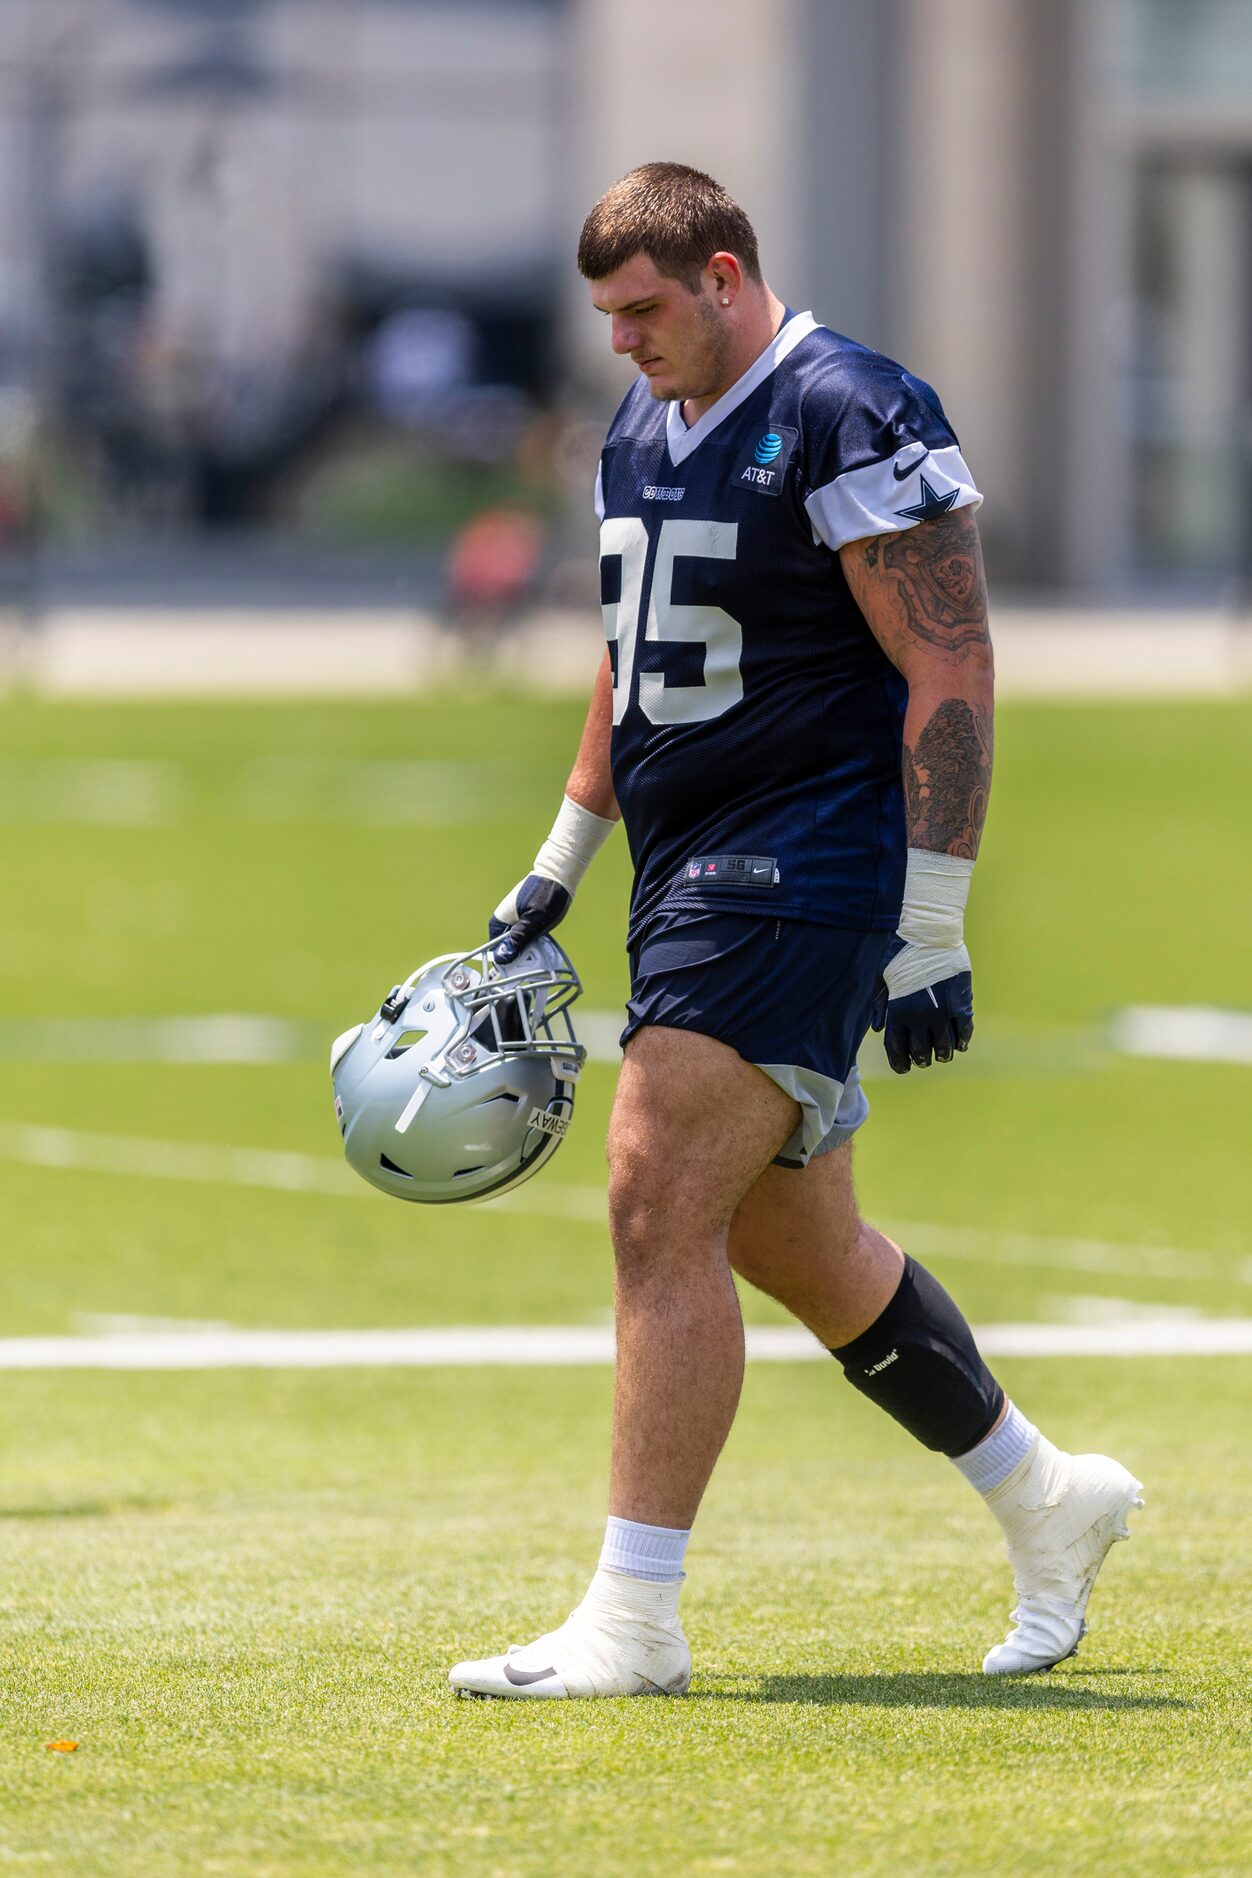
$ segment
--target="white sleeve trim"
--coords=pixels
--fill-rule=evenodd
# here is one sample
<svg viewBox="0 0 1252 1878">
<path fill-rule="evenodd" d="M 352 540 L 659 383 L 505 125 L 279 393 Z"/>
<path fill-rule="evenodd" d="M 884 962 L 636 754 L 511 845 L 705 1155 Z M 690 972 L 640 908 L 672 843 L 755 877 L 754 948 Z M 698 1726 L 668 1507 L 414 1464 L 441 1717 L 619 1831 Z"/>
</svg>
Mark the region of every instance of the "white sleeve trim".
<svg viewBox="0 0 1252 1878">
<path fill-rule="evenodd" d="M 597 466 L 593 500 L 595 511 L 598 521 L 603 522 L 605 515 L 605 506 L 603 489 L 602 466 Z"/>
<path fill-rule="evenodd" d="M 929 517 L 919 512 L 934 502 L 934 514 L 980 505 L 983 499 L 956 444 L 927 451 L 916 441 L 897 452 L 894 458 L 850 470 L 808 496 L 805 506 L 817 541 L 836 551 L 850 541 L 889 532 L 903 532 Z"/>
</svg>

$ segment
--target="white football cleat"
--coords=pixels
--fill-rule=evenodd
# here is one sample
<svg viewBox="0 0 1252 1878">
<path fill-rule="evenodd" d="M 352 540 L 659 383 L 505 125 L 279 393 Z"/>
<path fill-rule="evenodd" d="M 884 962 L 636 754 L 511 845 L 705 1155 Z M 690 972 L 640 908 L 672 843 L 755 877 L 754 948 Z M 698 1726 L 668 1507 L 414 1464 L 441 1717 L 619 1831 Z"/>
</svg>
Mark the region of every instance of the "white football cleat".
<svg viewBox="0 0 1252 1878">
<path fill-rule="evenodd" d="M 986 1500 L 1006 1533 L 1018 1607 L 1011 1613 L 1016 1628 L 984 1658 L 983 1669 L 987 1675 L 1020 1675 L 1046 1670 L 1075 1654 L 1086 1631 L 1085 1611 L 1097 1573 L 1114 1542 L 1129 1538 L 1127 1520 L 1131 1509 L 1142 1505 L 1141 1483 L 1116 1461 L 1101 1455 L 1068 1455 L 1040 1436 L 1028 1457 Z"/>
<path fill-rule="evenodd" d="M 582 1603 L 559 1628 L 524 1646 L 510 1646 L 505 1656 L 458 1664 L 449 1673 L 449 1684 L 463 1696 L 518 1698 L 568 1698 L 685 1694 L 691 1679 L 691 1657 L 676 1609 L 681 1579 L 668 1584 L 655 1584 L 599 1569 Z"/>
</svg>

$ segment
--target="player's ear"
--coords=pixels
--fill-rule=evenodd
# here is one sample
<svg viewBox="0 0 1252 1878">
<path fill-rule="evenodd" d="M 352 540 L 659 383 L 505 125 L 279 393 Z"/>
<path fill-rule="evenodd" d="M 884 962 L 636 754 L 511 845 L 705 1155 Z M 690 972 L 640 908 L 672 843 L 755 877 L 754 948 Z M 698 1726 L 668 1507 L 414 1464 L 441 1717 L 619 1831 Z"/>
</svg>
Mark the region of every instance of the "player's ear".
<svg viewBox="0 0 1252 1878">
<path fill-rule="evenodd" d="M 724 306 L 733 305 L 743 284 L 743 271 L 737 258 L 728 251 L 718 251 L 711 256 L 704 271 L 704 278 L 716 304 Z"/>
</svg>

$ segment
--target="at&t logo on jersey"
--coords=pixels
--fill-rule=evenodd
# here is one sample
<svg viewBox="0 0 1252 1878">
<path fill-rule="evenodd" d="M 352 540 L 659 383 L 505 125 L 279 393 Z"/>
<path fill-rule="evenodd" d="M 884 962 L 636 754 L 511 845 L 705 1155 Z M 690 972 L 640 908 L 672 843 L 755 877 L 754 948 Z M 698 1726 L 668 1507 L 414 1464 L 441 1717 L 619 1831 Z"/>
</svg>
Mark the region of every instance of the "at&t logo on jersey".
<svg viewBox="0 0 1252 1878">
<path fill-rule="evenodd" d="M 776 495 L 780 492 L 791 456 L 798 438 L 798 431 L 793 427 L 779 426 L 768 429 L 754 441 L 750 458 L 739 470 L 736 479 L 740 485 L 765 494 Z"/>
</svg>

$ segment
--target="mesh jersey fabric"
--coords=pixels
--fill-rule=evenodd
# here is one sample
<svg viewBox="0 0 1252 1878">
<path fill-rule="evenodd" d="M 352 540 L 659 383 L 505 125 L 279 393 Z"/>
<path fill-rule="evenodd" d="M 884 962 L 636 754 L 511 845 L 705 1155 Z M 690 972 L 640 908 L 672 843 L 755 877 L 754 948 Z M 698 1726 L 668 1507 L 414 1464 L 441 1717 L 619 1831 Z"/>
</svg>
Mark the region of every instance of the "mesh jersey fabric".
<svg viewBox="0 0 1252 1878">
<path fill-rule="evenodd" d="M 657 402 L 642 379 L 629 390 L 606 436 L 597 482 L 603 607 L 614 680 L 613 780 L 635 866 L 630 934 L 661 908 L 757 913 L 874 930 L 893 930 L 899 917 L 906 844 L 900 767 L 906 685 L 874 639 L 846 583 L 837 550 L 860 535 L 908 530 L 921 520 L 981 501 L 935 392 L 887 358 L 790 311 L 771 346 L 694 427 L 684 427 L 678 405 Z"/>
</svg>

